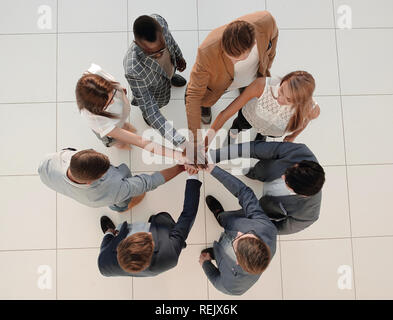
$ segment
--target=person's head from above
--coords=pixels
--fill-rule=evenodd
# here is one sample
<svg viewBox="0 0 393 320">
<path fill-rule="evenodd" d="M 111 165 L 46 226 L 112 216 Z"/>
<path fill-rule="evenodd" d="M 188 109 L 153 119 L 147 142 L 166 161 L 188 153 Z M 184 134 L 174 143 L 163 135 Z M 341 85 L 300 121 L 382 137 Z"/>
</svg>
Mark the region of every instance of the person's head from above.
<svg viewBox="0 0 393 320">
<path fill-rule="evenodd" d="M 245 21 L 238 20 L 232 22 L 228 24 L 223 33 L 222 40 L 222 45 L 224 53 L 232 62 L 234 64 L 240 61 L 247 59 L 252 49 L 256 42 L 255 37 L 255 31 L 253 26 L 249 23 Z"/>
<path fill-rule="evenodd" d="M 116 118 L 116 116 L 105 110 L 112 104 L 113 104 L 116 93 L 118 90 L 117 88 L 119 83 L 112 81 L 110 81 L 96 74 L 87 73 L 82 76 L 78 81 L 75 89 L 76 99 L 79 110 L 85 109 L 94 114 L 111 118 Z"/>
<path fill-rule="evenodd" d="M 286 75 L 282 78 L 278 92 L 277 101 L 280 105 L 291 105 L 294 110 L 294 112 L 287 126 L 287 130 L 292 132 L 298 130 L 307 120 L 313 107 L 313 101 L 312 96 L 315 89 L 315 81 L 312 75 L 305 71 L 295 71 Z"/>
<path fill-rule="evenodd" d="M 245 233 L 239 231 L 236 238 L 232 241 L 232 245 L 236 255 L 237 263 L 241 266 L 243 270 L 251 274 L 260 274 L 266 269 L 269 264 L 271 259 L 271 255 L 270 248 L 256 235 L 254 231 L 250 231 Z"/>
<path fill-rule="evenodd" d="M 131 273 L 137 273 L 142 271 L 146 269 L 150 265 L 154 250 L 154 243 L 152 235 L 150 232 L 138 232 L 122 240 L 117 247 L 117 259 L 120 267 L 125 271 Z"/>
<path fill-rule="evenodd" d="M 304 160 L 286 169 L 285 173 L 282 177 L 286 184 L 289 189 L 299 195 L 306 196 L 312 196 L 318 193 L 322 188 L 325 181 L 325 174 L 324 170 L 318 163 L 313 161 Z"/>
<path fill-rule="evenodd" d="M 108 170 L 110 166 L 110 161 L 107 156 L 92 149 L 88 149 L 77 152 L 73 155 L 71 159 L 70 164 L 68 171 L 68 176 L 74 181 L 81 184 L 90 184 L 94 181 L 102 177 Z"/>
<path fill-rule="evenodd" d="M 163 55 L 166 45 L 164 37 L 162 28 L 158 21 L 151 17 L 146 15 L 142 15 L 135 20 L 133 27 L 134 37 L 134 41 L 143 51 L 146 55 L 154 59 L 158 59 Z"/>
</svg>

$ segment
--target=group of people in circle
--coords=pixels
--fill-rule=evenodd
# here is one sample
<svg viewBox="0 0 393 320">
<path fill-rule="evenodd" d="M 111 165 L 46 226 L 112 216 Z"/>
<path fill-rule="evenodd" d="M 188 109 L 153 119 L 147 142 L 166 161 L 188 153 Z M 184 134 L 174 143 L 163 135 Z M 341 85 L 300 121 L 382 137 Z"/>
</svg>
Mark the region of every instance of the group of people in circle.
<svg viewBox="0 0 393 320">
<path fill-rule="evenodd" d="M 123 62 L 125 77 L 130 86 L 131 94 L 111 75 L 94 62 L 76 83 L 76 100 L 80 113 L 93 133 L 107 147 L 128 150 L 138 147 L 160 156 L 173 158 L 177 165 L 149 174 L 133 175 L 126 163 L 114 167 L 107 156 L 92 149 L 78 150 L 70 147 L 44 157 L 38 169 L 41 180 L 50 188 L 87 206 L 96 208 L 106 206 L 119 213 L 127 212 L 144 200 L 145 195 L 183 172 L 187 173 L 183 210 L 176 222 L 167 211 L 151 215 L 145 222 L 123 223 L 117 227 L 108 216 L 101 216 L 101 227 L 104 235 L 97 264 L 102 275 L 144 277 L 155 276 L 176 266 L 198 212 L 201 184 L 197 171 L 203 170 L 210 174 L 238 199 L 241 209 L 224 208 L 213 195 L 206 195 L 205 203 L 223 230 L 219 239 L 200 253 L 199 261 L 208 279 L 217 290 L 229 295 L 241 295 L 254 285 L 268 266 L 276 251 L 277 235 L 299 232 L 314 223 L 319 217 L 325 173 L 312 151 L 305 144 L 293 143 L 296 138 L 320 113 L 319 105 L 313 98 L 315 83 L 313 76 L 305 71 L 293 71 L 282 77 L 271 76 L 270 72 L 276 53 L 279 34 L 274 17 L 267 11 L 259 11 L 241 17 L 210 32 L 198 49 L 197 57 L 188 81 L 175 71 L 185 71 L 187 65 L 180 48 L 169 30 L 167 20 L 156 14 L 139 16 L 133 23 L 134 40 L 125 54 Z M 186 112 L 189 132 L 188 137 L 182 135 L 159 110 L 170 102 L 172 86 L 185 87 L 184 109 L 177 112 Z M 235 176 L 215 164 L 235 158 L 251 158 L 259 160 L 254 167 L 242 169 L 242 173 L 248 178 L 263 182 L 262 198 L 258 199 L 252 189 Z M 128 120 L 132 104 L 139 108 L 146 124 L 172 143 L 172 149 L 142 137 Z M 239 90 L 239 95 L 212 120 L 211 109 L 225 92 Z M 220 148 L 212 149 L 217 133 L 237 112 L 236 116 Z M 236 143 L 239 133 L 252 128 L 258 133 L 254 138 L 242 143 Z M 201 123 L 211 126 L 203 137 Z M 282 142 L 276 142 L 271 138 L 282 138 Z"/>
</svg>

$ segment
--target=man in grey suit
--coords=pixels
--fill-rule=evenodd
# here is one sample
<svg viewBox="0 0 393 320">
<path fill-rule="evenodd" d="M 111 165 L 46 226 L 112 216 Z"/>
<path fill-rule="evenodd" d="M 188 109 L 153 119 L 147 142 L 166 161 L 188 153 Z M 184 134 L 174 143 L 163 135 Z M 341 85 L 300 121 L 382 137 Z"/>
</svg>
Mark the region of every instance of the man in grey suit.
<svg viewBox="0 0 393 320">
<path fill-rule="evenodd" d="M 280 235 L 296 233 L 306 228 L 315 222 L 319 217 L 322 194 L 321 190 L 325 180 L 325 174 L 323 169 L 319 164 L 315 156 L 306 145 L 302 144 L 286 142 L 269 142 L 256 141 L 240 144 L 233 144 L 228 147 L 209 151 L 210 161 L 217 162 L 228 159 L 243 157 L 259 159 L 259 162 L 244 174 L 249 178 L 264 181 L 263 194 L 259 204 L 275 225 Z"/>
<path fill-rule="evenodd" d="M 214 242 L 213 248 L 209 248 L 202 251 L 200 257 L 200 263 L 206 275 L 217 290 L 229 295 L 242 295 L 257 281 L 270 262 L 276 251 L 276 245 L 277 229 L 261 208 L 253 191 L 237 178 L 218 167 L 210 164 L 207 170 L 231 192 L 238 199 L 242 209 L 234 211 L 225 212 L 219 202 L 213 196 L 207 196 L 206 201 L 209 208 L 213 213 L 220 225 L 225 229 L 218 242 Z M 212 264 L 211 259 L 216 259 L 217 267 Z"/>
<path fill-rule="evenodd" d="M 184 166 L 177 166 L 154 173 L 150 175 L 146 174 L 132 175 L 127 165 L 123 164 L 117 167 L 111 165 L 107 156 L 90 149 L 77 152 L 75 149 L 68 148 L 56 153 L 47 155 L 40 165 L 38 171 L 42 182 L 50 188 L 75 200 L 87 206 L 96 208 L 106 206 L 115 211 L 120 212 L 126 211 L 130 209 L 141 201 L 145 193 L 154 189 L 168 181 L 184 171 Z"/>
</svg>

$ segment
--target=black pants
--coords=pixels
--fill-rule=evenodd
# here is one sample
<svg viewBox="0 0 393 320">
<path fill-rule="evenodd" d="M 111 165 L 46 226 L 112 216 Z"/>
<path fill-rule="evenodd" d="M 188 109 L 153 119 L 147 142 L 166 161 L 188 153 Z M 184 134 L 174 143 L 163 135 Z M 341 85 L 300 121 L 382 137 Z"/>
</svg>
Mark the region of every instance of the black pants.
<svg viewBox="0 0 393 320">
<path fill-rule="evenodd" d="M 246 130 L 252 128 L 252 127 L 246 119 L 242 113 L 242 109 L 241 108 L 238 112 L 238 114 L 237 118 L 235 118 L 230 129 L 235 129 L 239 131 Z"/>
<path fill-rule="evenodd" d="M 238 132 L 245 130 L 251 129 L 252 127 L 248 121 L 246 119 L 242 113 L 242 109 L 241 108 L 238 112 L 238 115 L 236 119 L 234 120 L 232 125 L 230 129 L 238 130 Z M 258 132 L 254 140 L 257 140 L 266 141 L 266 137 L 262 135 L 259 133 Z"/>
</svg>

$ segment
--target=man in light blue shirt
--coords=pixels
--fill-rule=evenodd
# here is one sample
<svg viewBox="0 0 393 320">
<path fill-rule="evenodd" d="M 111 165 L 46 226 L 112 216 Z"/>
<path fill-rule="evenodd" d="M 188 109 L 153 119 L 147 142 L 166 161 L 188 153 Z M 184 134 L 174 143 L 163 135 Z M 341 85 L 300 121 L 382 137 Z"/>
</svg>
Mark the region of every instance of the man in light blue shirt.
<svg viewBox="0 0 393 320">
<path fill-rule="evenodd" d="M 184 167 L 179 165 L 173 167 L 150 175 L 146 174 L 132 175 L 127 165 L 123 164 L 117 167 L 111 165 L 108 157 L 91 149 L 85 150 L 77 152 L 75 149 L 69 148 L 56 153 L 47 155 L 38 168 L 38 172 L 43 183 L 50 188 L 75 200 L 89 207 L 100 207 L 109 206 L 110 209 L 119 212 L 127 211 L 142 200 L 144 193 L 155 189 L 184 171 Z"/>
</svg>

